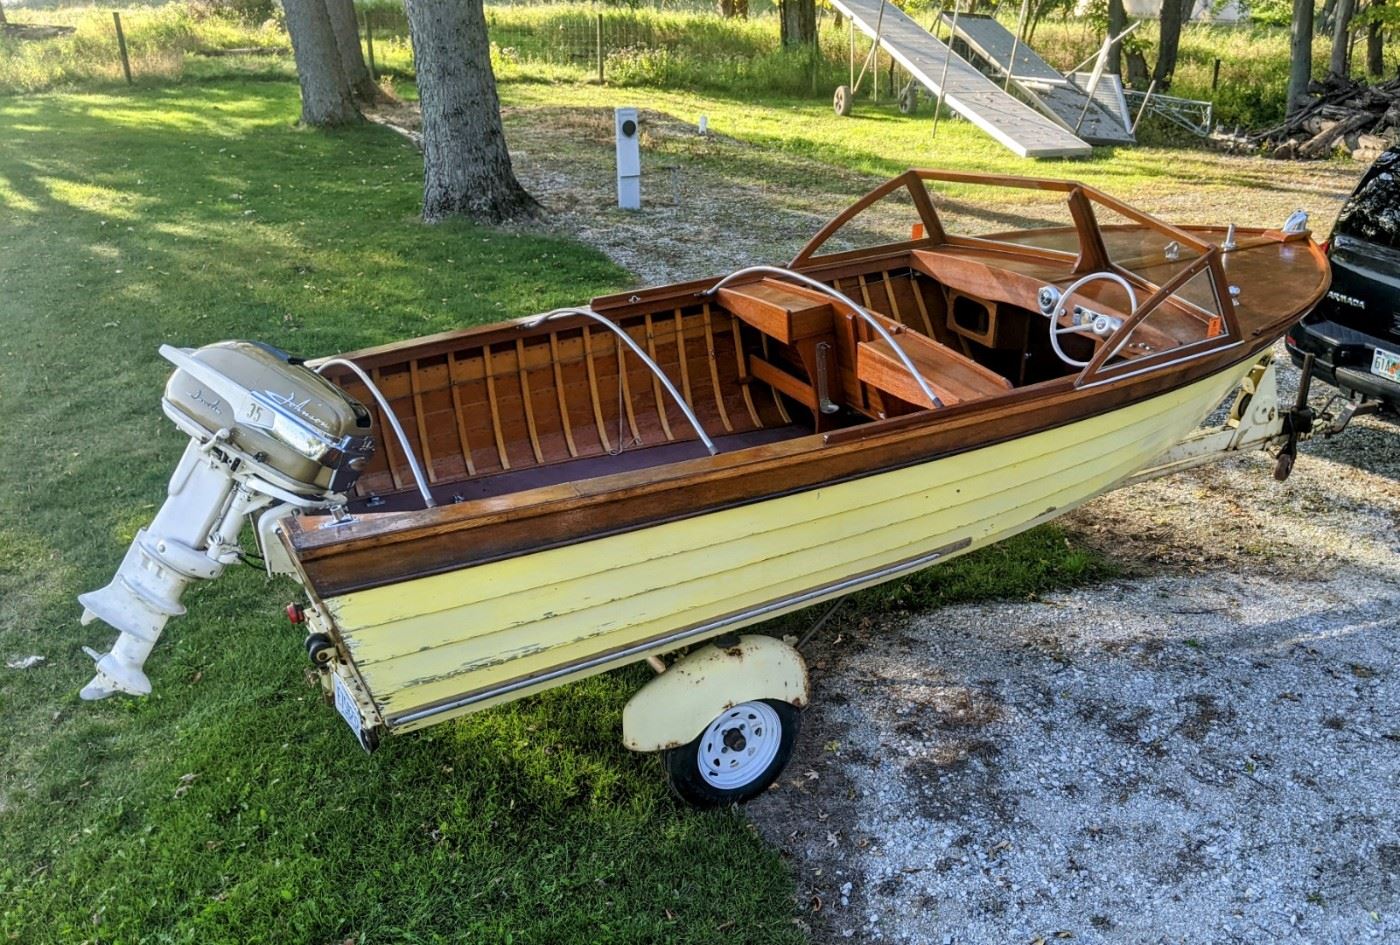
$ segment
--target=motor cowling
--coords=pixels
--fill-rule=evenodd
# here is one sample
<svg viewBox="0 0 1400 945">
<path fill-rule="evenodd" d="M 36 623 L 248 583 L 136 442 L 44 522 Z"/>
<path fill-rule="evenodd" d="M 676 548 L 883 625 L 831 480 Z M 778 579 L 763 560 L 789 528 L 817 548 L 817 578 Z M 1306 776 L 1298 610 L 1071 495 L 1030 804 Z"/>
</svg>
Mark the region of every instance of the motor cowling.
<svg viewBox="0 0 1400 945">
<path fill-rule="evenodd" d="M 225 430 L 224 443 L 259 466 L 270 481 L 281 479 L 286 486 L 308 493 L 347 492 L 374 451 L 371 414 L 361 403 L 287 353 L 257 342 L 225 341 L 188 352 L 164 346 L 161 353 L 178 365 L 166 385 L 163 407 L 168 417 L 192 437 L 203 442 Z"/>
<path fill-rule="evenodd" d="M 297 360 L 268 345 L 231 340 L 193 350 L 162 346 L 161 353 L 178 368 L 168 380 L 162 405 L 167 416 L 192 438 L 170 480 L 166 501 L 148 527 L 139 531 L 110 584 L 80 597 L 83 625 L 100 618 L 121 633 L 107 654 L 86 650 L 97 662 L 97 675 L 80 693 L 84 699 L 98 699 L 120 692 L 145 696 L 151 688 L 143 665 L 168 620 L 185 612 L 179 600 L 191 581 L 216 579 L 240 554 L 238 539 L 248 517 L 283 507 L 317 509 L 340 505 L 374 451 L 373 420 L 365 406 Z"/>
</svg>

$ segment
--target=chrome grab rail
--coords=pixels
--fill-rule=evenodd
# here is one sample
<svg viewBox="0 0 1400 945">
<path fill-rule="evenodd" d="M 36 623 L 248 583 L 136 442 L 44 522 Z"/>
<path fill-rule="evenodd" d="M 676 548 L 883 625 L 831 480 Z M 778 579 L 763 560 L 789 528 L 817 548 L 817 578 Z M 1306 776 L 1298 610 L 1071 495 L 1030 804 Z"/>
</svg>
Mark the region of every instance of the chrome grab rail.
<svg viewBox="0 0 1400 945">
<path fill-rule="evenodd" d="M 848 307 L 852 313 L 860 317 L 886 341 L 906 368 L 924 395 L 928 397 L 933 407 L 940 408 L 945 405 L 932 390 L 903 349 L 895 340 L 893 336 L 874 316 L 838 290 L 810 277 L 791 270 L 772 266 L 761 265 L 739 269 L 718 281 L 713 287 L 699 294 L 706 296 L 712 296 L 734 279 L 750 274 L 765 273 L 791 279 L 825 294 Z"/>
<path fill-rule="evenodd" d="M 711 439 L 704 431 L 695 413 L 661 368 L 620 325 L 590 309 L 584 308 L 567 307 L 554 310 L 525 320 L 520 323 L 521 329 L 532 329 L 554 319 L 570 316 L 581 316 L 589 318 L 603 325 L 618 336 L 629 348 L 654 374 L 672 397 L 712 456 L 720 452 Z"/>
<path fill-rule="evenodd" d="M 401 448 L 404 452 L 414 476 L 416 486 L 428 509 L 437 505 L 429 489 L 425 473 L 409 440 L 389 402 L 366 372 L 353 362 L 341 357 L 334 357 L 315 362 L 314 370 L 319 376 L 327 367 L 347 367 L 364 384 L 378 404 L 397 438 Z M 389 461 L 386 450 L 386 464 Z"/>
</svg>

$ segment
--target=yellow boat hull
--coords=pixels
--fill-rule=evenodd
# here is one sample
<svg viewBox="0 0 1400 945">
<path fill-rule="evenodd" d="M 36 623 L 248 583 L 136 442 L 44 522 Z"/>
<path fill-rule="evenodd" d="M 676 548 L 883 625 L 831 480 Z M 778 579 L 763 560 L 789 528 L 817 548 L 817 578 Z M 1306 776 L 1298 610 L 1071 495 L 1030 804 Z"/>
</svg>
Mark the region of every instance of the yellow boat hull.
<svg viewBox="0 0 1400 945">
<path fill-rule="evenodd" d="M 325 607 L 381 722 L 391 731 L 407 731 L 667 651 L 916 570 L 937 560 L 987 545 L 1057 516 L 1113 488 L 1191 432 L 1249 370 L 1246 363 L 1178 390 L 1048 431 L 907 467 L 725 510 L 450 572 L 327 598 Z"/>
</svg>

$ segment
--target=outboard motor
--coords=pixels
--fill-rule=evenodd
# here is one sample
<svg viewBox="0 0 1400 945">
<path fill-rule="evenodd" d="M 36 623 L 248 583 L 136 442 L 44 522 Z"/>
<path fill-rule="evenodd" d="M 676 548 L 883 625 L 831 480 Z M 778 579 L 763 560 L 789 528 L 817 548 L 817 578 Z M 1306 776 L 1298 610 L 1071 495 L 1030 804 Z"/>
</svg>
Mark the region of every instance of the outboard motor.
<svg viewBox="0 0 1400 945">
<path fill-rule="evenodd" d="M 176 365 L 161 401 L 165 414 L 192 438 L 171 478 L 166 501 L 148 527 L 139 531 L 110 585 L 79 596 L 85 625 L 98 617 L 121 633 L 106 655 L 84 648 L 97 662 L 97 673 L 80 694 L 83 699 L 100 699 L 119 692 L 145 696 L 152 690 L 143 666 L 167 621 L 186 612 L 179 599 L 191 581 L 213 579 L 240 556 L 238 537 L 250 515 L 269 522 L 298 510 L 340 507 L 374 451 L 370 411 L 335 385 L 284 352 L 258 343 L 227 341 L 191 350 L 162 345 L 160 354 Z M 268 560 L 271 529 L 258 528 L 259 539 Z"/>
</svg>

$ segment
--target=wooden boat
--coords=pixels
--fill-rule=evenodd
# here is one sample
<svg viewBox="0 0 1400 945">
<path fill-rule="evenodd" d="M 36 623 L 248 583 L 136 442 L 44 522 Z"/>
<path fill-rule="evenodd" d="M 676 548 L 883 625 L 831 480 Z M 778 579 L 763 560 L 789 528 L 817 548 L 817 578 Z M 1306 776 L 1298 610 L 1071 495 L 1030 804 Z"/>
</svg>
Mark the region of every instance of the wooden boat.
<svg viewBox="0 0 1400 945">
<path fill-rule="evenodd" d="M 588 307 L 416 339 L 310 364 L 347 396 L 360 435 L 372 416 L 378 446 L 371 454 L 339 438 L 343 466 L 330 486 L 305 472 L 278 478 L 249 472 L 271 461 L 212 428 L 224 421 L 191 422 L 187 406 L 213 391 L 239 405 L 240 387 L 199 353 L 166 349 L 179 368 L 167 391 L 166 412 L 192 434 L 206 466 L 243 457 L 226 478 L 255 475 L 248 500 L 209 518 L 216 540 L 185 542 L 211 561 L 252 516 L 270 568 L 296 576 L 310 600 L 289 610 L 309 626 L 309 648 L 337 705 L 365 744 L 645 658 L 662 671 L 627 707 L 625 743 L 636 749 L 665 749 L 674 785 L 697 803 L 752 797 L 778 774 L 808 694 L 801 657 L 781 640 L 733 634 L 748 625 L 926 567 L 1054 518 L 1150 469 L 1169 469 L 1307 431 L 1275 401 L 1267 358 L 1272 343 L 1319 300 L 1328 285 L 1327 261 L 1304 228 L 1173 227 L 1082 184 L 921 170 L 900 174 L 822 228 L 788 266 L 596 298 Z M 970 237 L 945 229 L 926 186 L 941 183 L 1039 189 L 1064 195 L 1067 225 Z M 140 690 L 145 678 L 124 686 L 126 635 L 111 587 L 84 597 L 88 617 L 100 616 L 124 631 L 87 694 Z M 911 222 L 903 238 L 831 252 L 892 200 Z M 333 392 L 306 385 L 235 412 L 307 419 Z M 1244 381 L 1230 427 L 1192 438 L 1201 421 Z M 658 657 L 720 637 L 667 668 Z M 139 663 L 161 628 L 142 625 Z"/>
</svg>

